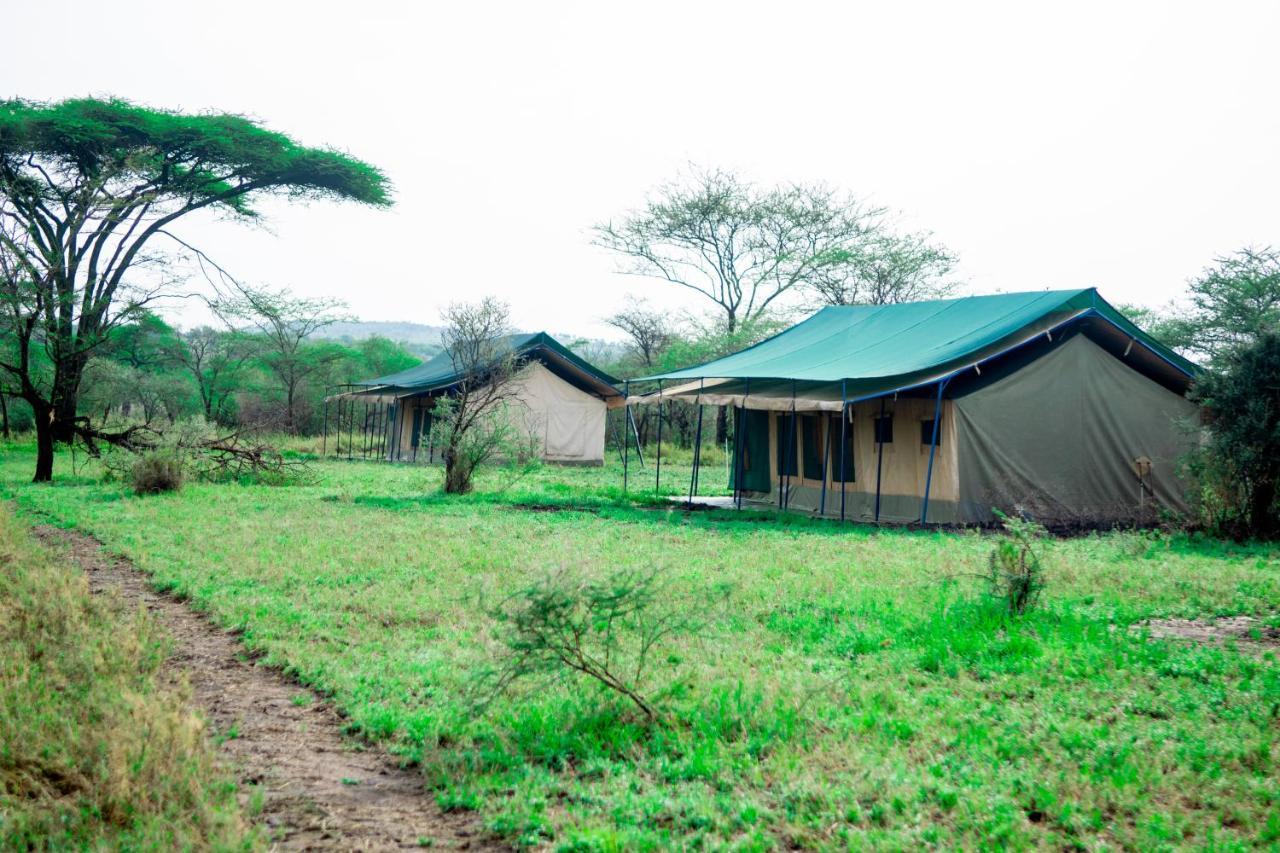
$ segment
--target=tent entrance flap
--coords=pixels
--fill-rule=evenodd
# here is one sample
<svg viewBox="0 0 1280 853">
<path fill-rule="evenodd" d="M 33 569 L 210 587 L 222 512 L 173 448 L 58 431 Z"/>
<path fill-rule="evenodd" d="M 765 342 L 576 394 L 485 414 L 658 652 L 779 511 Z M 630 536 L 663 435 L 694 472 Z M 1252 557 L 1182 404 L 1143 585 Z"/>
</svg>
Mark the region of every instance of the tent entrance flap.
<svg viewBox="0 0 1280 853">
<path fill-rule="evenodd" d="M 731 480 L 737 471 L 741 471 L 742 490 L 754 492 L 769 492 L 773 488 L 770 462 L 769 413 L 763 410 L 749 409 L 740 409 L 736 412 L 740 420 L 738 425 L 742 432 L 742 440 L 737 442 L 738 456 L 731 468 Z M 730 482 L 731 488 L 736 488 L 736 483 Z"/>
</svg>

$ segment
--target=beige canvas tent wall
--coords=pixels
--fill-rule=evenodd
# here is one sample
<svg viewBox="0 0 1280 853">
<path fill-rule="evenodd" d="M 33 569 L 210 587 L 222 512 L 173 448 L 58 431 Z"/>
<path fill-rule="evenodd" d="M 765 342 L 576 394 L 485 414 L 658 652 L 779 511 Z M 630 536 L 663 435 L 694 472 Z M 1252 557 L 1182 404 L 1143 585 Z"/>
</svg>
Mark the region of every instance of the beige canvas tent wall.
<svg viewBox="0 0 1280 853">
<path fill-rule="evenodd" d="M 516 387 L 514 397 L 506 406 L 503 413 L 522 441 L 534 455 L 547 461 L 568 464 L 601 465 L 604 457 L 607 401 L 562 379 L 537 360 L 524 366 L 512 381 Z M 431 416 L 438 394 L 398 397 L 398 413 L 392 420 L 388 457 L 400 461 L 414 461 L 418 450 L 431 459 L 436 451 L 430 444 Z"/>
<path fill-rule="evenodd" d="M 631 401 L 643 404 L 671 398 L 734 406 L 738 426 L 733 464 L 734 493 L 741 499 L 858 520 L 971 524 L 992 522 L 995 510 L 1028 515 L 1053 525 L 1102 526 L 1149 523 L 1187 508 L 1177 465 L 1194 440 L 1195 407 L 1184 396 L 1197 368 L 1133 326 L 1092 290 L 975 297 L 901 305 L 828 308 L 803 323 L 735 356 L 654 379 L 665 386 Z"/>
<path fill-rule="evenodd" d="M 621 406 L 623 398 L 609 375 L 580 358 L 545 333 L 512 336 L 508 341 L 521 367 L 511 382 L 516 388 L 501 412 L 531 453 L 547 461 L 565 464 L 599 465 L 603 463 L 607 408 Z M 373 430 L 378 433 L 378 453 L 391 461 L 412 462 L 439 459 L 432 435 L 432 414 L 440 397 L 451 393 L 463 379 L 445 352 L 403 372 L 363 381 L 342 397 L 370 402 L 383 414 L 380 421 L 375 414 Z"/>
</svg>

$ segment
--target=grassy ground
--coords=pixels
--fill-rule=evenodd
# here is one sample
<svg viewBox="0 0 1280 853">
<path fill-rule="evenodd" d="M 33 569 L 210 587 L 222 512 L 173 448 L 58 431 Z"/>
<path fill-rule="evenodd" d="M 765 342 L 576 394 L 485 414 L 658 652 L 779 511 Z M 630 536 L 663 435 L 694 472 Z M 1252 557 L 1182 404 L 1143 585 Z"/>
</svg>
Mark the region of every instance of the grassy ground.
<svg viewBox="0 0 1280 853">
<path fill-rule="evenodd" d="M 232 783 L 216 768 L 199 721 L 188 712 L 181 693 L 157 677 L 167 649 L 153 622 L 142 613 L 126 613 L 110 601 L 90 598 L 85 578 L 29 539 L 9 508 L 0 504 L 0 849 L 244 849 L 254 847 L 256 837 L 241 818 Z"/>
<path fill-rule="evenodd" d="M 477 810 L 490 829 L 512 840 L 577 848 L 836 846 L 905 848 L 919 845 L 1167 848 L 1193 846 L 1231 849 L 1280 844 L 1280 668 L 1275 655 L 1150 639 L 1129 627 L 1148 617 L 1250 614 L 1275 622 L 1280 598 L 1280 555 L 1273 549 L 1154 534 L 1118 534 L 1052 542 L 1045 551 L 1051 579 L 1039 611 L 1010 620 L 983 593 L 979 579 L 992 541 L 981 535 L 868 529 L 766 514 L 685 513 L 623 500 L 618 469 L 542 469 L 514 483 L 488 474 L 473 497 L 440 495 L 438 469 L 341 462 L 321 462 L 315 485 L 279 488 L 192 484 L 179 494 L 141 498 L 88 472 L 71 477 L 65 457 L 53 486 L 27 485 L 33 461 L 26 447 L 10 447 L 0 463 L 0 485 L 28 514 L 87 529 L 226 625 L 243 630 L 244 642 L 335 699 L 359 732 L 417 762 L 445 807 Z M 648 727 L 623 703 L 572 679 L 502 696 L 477 712 L 475 686 L 498 654 L 490 605 L 552 571 L 605 574 L 618 567 L 660 571 L 669 591 L 664 601 L 704 618 L 704 630 L 667 648 L 658 662 L 664 720 Z M 688 467 L 666 466 L 673 491 L 688 486 Z M 704 487 L 724 487 L 714 467 L 703 474 Z M 653 468 L 637 479 L 652 492 Z"/>
</svg>

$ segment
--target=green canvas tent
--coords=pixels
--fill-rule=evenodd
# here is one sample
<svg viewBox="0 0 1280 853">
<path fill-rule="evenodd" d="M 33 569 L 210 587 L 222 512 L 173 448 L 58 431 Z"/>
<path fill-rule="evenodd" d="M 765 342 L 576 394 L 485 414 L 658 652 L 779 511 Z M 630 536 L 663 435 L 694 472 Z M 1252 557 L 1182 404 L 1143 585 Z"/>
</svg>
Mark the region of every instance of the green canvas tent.
<svg viewBox="0 0 1280 853">
<path fill-rule="evenodd" d="M 828 307 L 784 332 L 737 353 L 700 366 L 650 377 L 657 390 L 630 398 L 631 404 L 651 404 L 670 399 L 735 407 L 738 429 L 732 471 L 738 499 L 775 501 L 781 506 L 874 521 L 984 523 L 994 519 L 993 509 L 1029 514 L 1048 523 L 1092 526 L 1152 522 L 1162 510 L 1186 509 L 1176 465 L 1192 439 L 1187 423 L 1196 412 L 1184 395 L 1198 368 L 1132 324 L 1093 289 L 980 296 L 892 305 Z"/>
<path fill-rule="evenodd" d="M 511 335 L 505 340 L 521 367 L 512 382 L 517 384 L 515 403 L 508 412 L 515 426 L 536 445 L 539 455 L 550 462 L 601 465 L 604 453 L 606 409 L 623 405 L 616 379 L 578 356 L 545 332 Z M 436 453 L 430 442 L 432 415 L 437 399 L 452 392 L 466 379 L 445 351 L 416 366 L 396 373 L 355 383 L 334 399 L 350 407 L 364 403 L 362 430 L 376 434 L 376 439 L 366 439 L 361 449 L 375 442 L 378 454 L 395 461 L 431 460 Z"/>
</svg>

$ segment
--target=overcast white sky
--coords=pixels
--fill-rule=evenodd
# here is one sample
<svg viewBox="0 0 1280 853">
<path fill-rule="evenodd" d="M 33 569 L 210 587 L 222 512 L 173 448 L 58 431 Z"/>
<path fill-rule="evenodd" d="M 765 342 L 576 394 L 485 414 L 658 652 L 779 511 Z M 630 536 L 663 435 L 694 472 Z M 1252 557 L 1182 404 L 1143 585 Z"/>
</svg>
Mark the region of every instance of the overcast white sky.
<svg viewBox="0 0 1280 853">
<path fill-rule="evenodd" d="M 271 206 L 271 231 L 199 223 L 185 232 L 230 270 L 249 281 L 344 298 L 362 319 L 436 322 L 446 303 L 492 293 L 508 301 L 518 327 L 611 337 L 599 321 L 633 291 L 672 306 L 695 305 L 669 285 L 614 275 L 612 258 L 589 244 L 588 226 L 638 205 L 650 189 L 692 162 L 735 169 L 761 182 L 823 180 L 903 212 L 904 226 L 931 230 L 959 255 L 972 292 L 1098 286 L 1111 301 L 1163 304 L 1215 255 L 1248 244 L 1280 243 L 1280 113 L 1278 109 L 1280 3 L 809 3 L 787 2 L 484 3 L 88 2 L 2 0 L 6 31 L 0 58 L 0 94 L 38 99 L 111 94 L 155 106 L 248 113 L 308 144 L 331 144 L 382 167 L 394 182 L 397 205 L 387 212 L 350 205 Z"/>
</svg>

